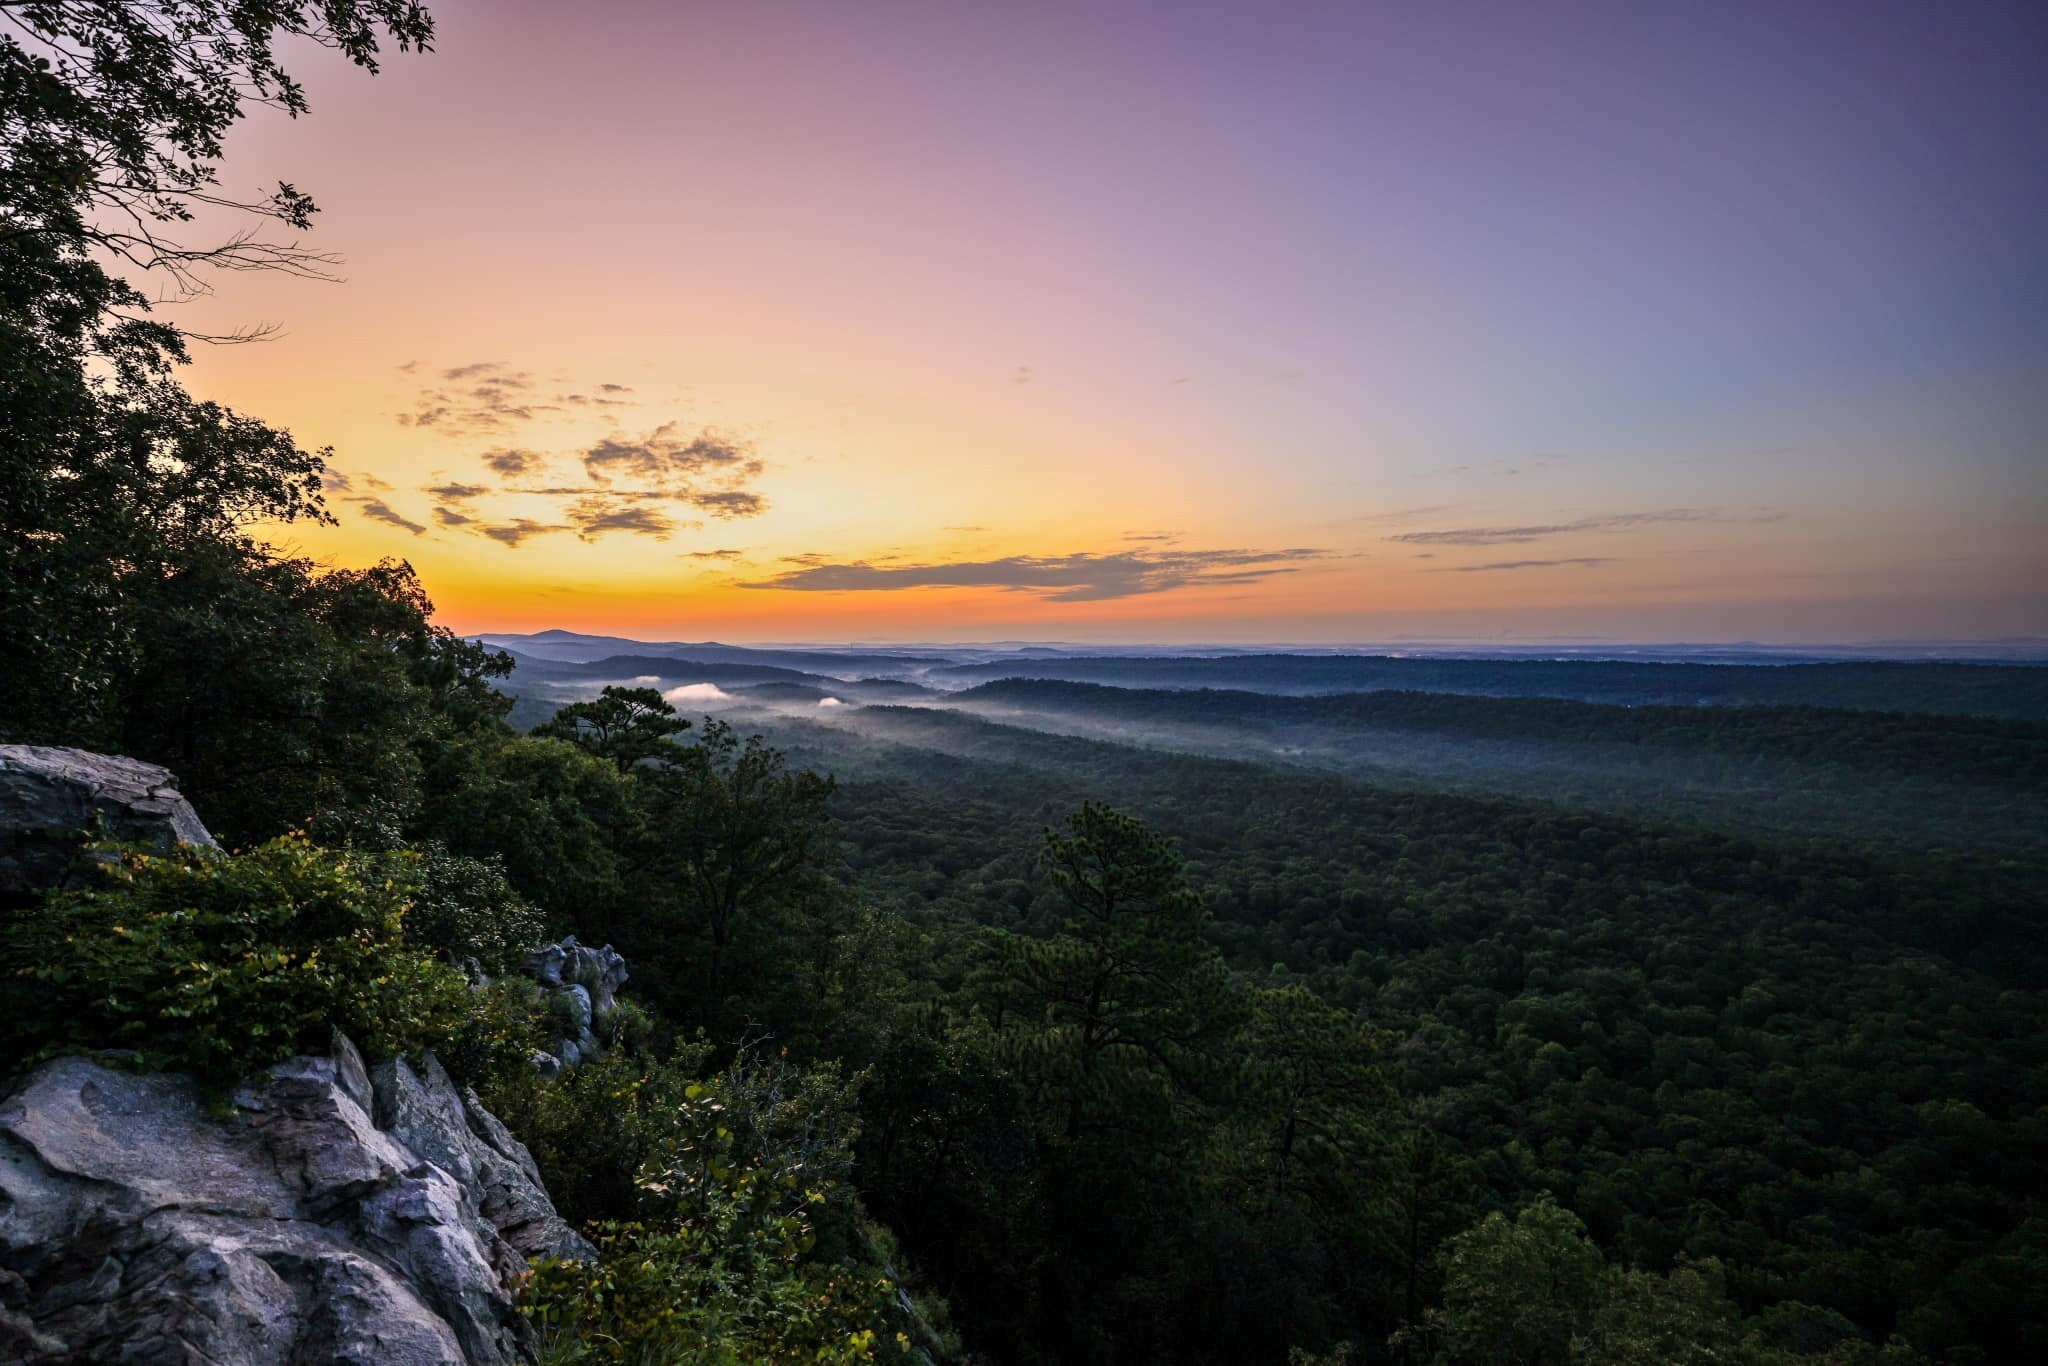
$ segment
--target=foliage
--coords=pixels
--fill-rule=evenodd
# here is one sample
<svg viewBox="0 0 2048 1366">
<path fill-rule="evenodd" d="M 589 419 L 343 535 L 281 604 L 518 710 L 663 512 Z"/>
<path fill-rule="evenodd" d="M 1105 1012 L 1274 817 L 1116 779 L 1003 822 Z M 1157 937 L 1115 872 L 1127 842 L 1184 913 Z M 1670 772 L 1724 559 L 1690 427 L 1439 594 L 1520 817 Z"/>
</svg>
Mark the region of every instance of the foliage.
<svg viewBox="0 0 2048 1366">
<path fill-rule="evenodd" d="M 222 839 L 237 843 L 315 825 L 339 831 L 378 818 L 404 822 L 420 800 L 423 759 L 460 734 L 492 726 L 504 702 L 487 684 L 509 664 L 429 623 L 433 608 L 409 565 L 389 560 L 369 569 L 316 572 L 308 561 L 214 554 L 189 560 L 126 596 L 145 615 L 136 639 L 137 669 L 120 689 L 114 747 L 167 765 Z"/>
<path fill-rule="evenodd" d="M 743 1237 L 736 1255 L 725 1242 L 732 1229 L 687 1224 L 659 1230 L 635 1223 L 600 1225 L 597 1262 L 547 1260 L 536 1267 L 524 1289 L 520 1307 L 537 1334 L 541 1366 L 565 1366 L 569 1363 L 661 1363 L 685 1361 L 713 1366 L 769 1366 L 784 1362 L 852 1363 L 909 1359 L 906 1336 L 883 1329 L 895 1308 L 891 1285 L 885 1277 L 758 1257 Z"/>
<path fill-rule="evenodd" d="M 794 943 L 838 911 L 836 891 L 818 872 L 817 854 L 833 783 L 813 772 L 793 768 L 757 735 L 743 738 L 722 720 L 706 719 L 693 744 L 674 746 L 665 760 L 638 773 L 646 814 L 646 842 L 641 853 L 638 912 L 625 928 L 649 970 L 645 988 L 656 1002 L 692 1013 L 697 1021 L 722 1032 L 743 1027 L 747 1016 L 724 999 L 733 980 L 778 974 L 807 947 Z"/>
<path fill-rule="evenodd" d="M 485 972 L 496 975 L 516 965 L 523 954 L 543 941 L 546 927 L 541 913 L 512 886 L 498 857 L 479 858 L 455 854 L 439 843 L 430 843 L 397 856 L 414 884 L 405 928 L 409 942 L 437 951 L 452 962 L 473 961 Z"/>
<path fill-rule="evenodd" d="M 1592 1322 L 1605 1268 L 1599 1251 L 1586 1239 L 1581 1221 L 1549 1200 L 1539 1200 L 1510 1219 L 1498 1211 L 1448 1244 L 1445 1255 L 1446 1274 L 1442 1308 L 1431 1317 L 1441 1333 L 1444 1360 L 1479 1364 L 1557 1362 L 1569 1359 L 1575 1341 Z"/>
<path fill-rule="evenodd" d="M 372 1057 L 442 1049 L 474 1080 L 525 1068 L 534 1042 L 521 1014 L 471 990 L 460 972 L 404 941 L 408 887 L 369 857 L 318 849 L 297 838 L 282 838 L 235 857 L 191 849 L 168 856 L 123 852 L 96 886 L 57 893 L 0 926 L 0 943 L 15 968 L 15 986 L 0 1036 L 0 1055 L 20 1061 L 73 1049 L 132 1049 L 137 1066 L 191 1070 L 216 1095 L 224 1094 L 244 1072 L 308 1051 L 325 1051 L 332 1028 L 350 1034 Z"/>
<path fill-rule="evenodd" d="M 380 40 L 424 48 L 432 25 L 415 0 L 163 0 L 150 6 L 41 0 L 6 7 L 0 38 L 0 614 L 9 624 L 9 650 L 0 653 L 0 737 L 119 746 L 127 685 L 145 676 L 144 651 L 155 628 L 153 590 L 192 572 L 220 578 L 261 570 L 270 557 L 245 531 L 255 521 L 325 520 L 317 456 L 300 448 L 289 434 L 186 395 L 169 376 L 186 355 L 184 335 L 152 317 L 145 287 L 108 269 L 162 278 L 173 295 L 203 292 L 210 268 L 319 272 L 322 257 L 244 232 L 208 248 L 169 235 L 199 207 L 239 209 L 297 231 L 309 226 L 313 201 L 287 184 L 261 199 L 237 201 L 219 191 L 214 167 L 225 134 L 250 102 L 302 113 L 305 97 L 274 57 L 277 35 L 305 36 L 374 71 Z"/>
<path fill-rule="evenodd" d="M 632 782 L 611 764 L 561 740 L 503 735 L 485 731 L 459 736 L 438 751 L 425 772 L 425 799 L 410 831 L 420 840 L 441 842 L 454 853 L 501 863 L 513 887 L 540 907 L 551 922 L 568 925 L 588 939 L 614 938 L 625 867 L 644 818 Z"/>
<path fill-rule="evenodd" d="M 679 716 L 657 689 L 606 686 L 597 699 L 574 703 L 556 710 L 549 720 L 533 728 L 531 734 L 566 740 L 615 763 L 622 772 L 630 772 L 640 761 L 670 754 L 673 738 L 690 728 L 690 721 Z"/>
<path fill-rule="evenodd" d="M 568 1073 L 558 1087 L 530 1088 L 505 1109 L 534 1150 L 559 1206 L 575 1217 L 599 1217 L 601 1258 L 594 1264 L 541 1263 L 522 1294 L 522 1308 L 541 1333 L 544 1361 L 864 1361 L 899 1357 L 893 1286 L 867 1259 L 847 1180 L 855 1131 L 855 1091 L 828 1068 L 800 1070 L 761 1045 L 742 1046 L 724 1067 L 699 1077 L 708 1050 L 699 1044 L 660 1064 L 619 1052 Z"/>
<path fill-rule="evenodd" d="M 2025 1359 L 2048 1315 L 2029 1288 L 2031 1189 L 2043 1183 L 2044 975 L 2039 859 L 1991 862 L 1898 842 L 1736 837 L 1658 820 L 1380 785 L 1017 730 L 955 715 L 868 708 L 831 727 L 784 721 L 773 737 L 796 761 L 835 769 L 845 876 L 917 932 L 890 1009 L 870 1012 L 871 1095 L 898 1098 L 870 1119 L 860 1180 L 872 1207 L 947 1287 L 971 1340 L 1030 1343 L 1018 1353 L 1081 1359 L 1056 1315 L 1140 1356 L 1162 1320 L 1193 1325 L 1182 1359 L 1222 1358 L 1231 1324 L 1261 1323 L 1311 1353 L 1347 1340 L 1368 1354 L 1437 1299 L 1442 1242 L 1492 1209 L 1517 1209 L 1546 1192 L 1581 1217 L 1605 1254 L 1649 1275 L 1718 1261 L 1730 1301 L 1751 1317 L 1796 1304 L 1805 1324 L 1849 1323 L 1870 1351 L 1895 1336 L 1937 1359 Z M 1246 984 L 1298 987 L 1399 1043 L 1377 1056 L 1402 1100 L 1358 1112 L 1356 1177 L 1302 1201 L 1322 1222 L 1260 1217 L 1246 1155 L 1273 1133 L 1249 1039 L 1226 1044 L 1228 1097 L 1178 1092 L 1173 1123 L 1115 1147 L 1125 1182 L 1087 1190 L 1050 1184 L 1046 1108 L 1023 1101 L 1019 1061 L 995 1041 L 1022 1024 L 989 994 L 983 925 L 1029 941 L 1052 935 L 1069 906 L 1034 869 L 1034 832 L 1063 802 L 1104 797 L 1178 839 L 1212 912 L 1205 934 Z M 1131 1271 L 1132 1294 L 1080 1304 L 1043 1301 L 1037 1259 L 1060 1256 L 1075 1222 L 1105 1262 Z M 1821 1351 L 1804 1329 L 1771 1350 Z"/>
</svg>

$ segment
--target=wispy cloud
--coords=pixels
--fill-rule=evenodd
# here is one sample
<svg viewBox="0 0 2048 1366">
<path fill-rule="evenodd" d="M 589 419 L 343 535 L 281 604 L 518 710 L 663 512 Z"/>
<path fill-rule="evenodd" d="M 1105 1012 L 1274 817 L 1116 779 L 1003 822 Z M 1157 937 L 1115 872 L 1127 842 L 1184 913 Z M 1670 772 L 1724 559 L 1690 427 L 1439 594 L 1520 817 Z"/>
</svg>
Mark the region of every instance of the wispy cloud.
<svg viewBox="0 0 2048 1366">
<path fill-rule="evenodd" d="M 398 425 L 420 429 L 431 429 L 449 436 L 504 432 L 545 412 L 560 410 L 557 405 L 535 401 L 531 391 L 535 388 L 534 376 L 499 362 L 486 360 L 441 370 L 439 382 L 421 390 L 415 397 L 410 410 L 396 415 Z"/>
<path fill-rule="evenodd" d="M 1272 551 L 1228 550 L 1198 551 L 1131 550 L 1103 554 L 1081 553 L 1057 556 L 1013 556 L 990 560 L 887 566 L 864 561 L 833 563 L 818 557 L 786 557 L 801 566 L 742 587 L 816 592 L 895 591 L 927 587 L 980 587 L 1037 593 L 1060 602 L 1101 601 L 1163 592 L 1186 587 L 1244 584 L 1299 570 L 1303 562 L 1327 557 L 1330 552 L 1307 547 Z"/>
<path fill-rule="evenodd" d="M 744 549 L 721 548 L 708 550 L 682 552 L 678 554 L 683 558 L 728 561 L 742 560 L 746 553 Z"/>
<path fill-rule="evenodd" d="M 375 499 L 363 499 L 358 502 L 359 510 L 364 517 L 403 529 L 416 536 L 423 534 L 427 529 L 424 525 L 400 514 L 383 501 Z"/>
<path fill-rule="evenodd" d="M 703 521 L 684 519 L 697 513 L 725 520 L 756 516 L 767 510 L 767 498 L 753 485 L 767 467 L 747 440 L 713 429 L 690 430 L 672 420 L 639 434 L 616 431 L 569 451 L 505 444 L 479 453 L 477 476 L 451 478 L 420 489 L 435 501 L 435 520 L 442 528 L 485 536 L 514 547 L 535 536 L 570 530 L 585 541 L 619 533 L 660 538 Z M 532 374 L 499 361 L 477 361 L 438 369 L 400 423 L 456 435 L 503 433 L 546 412 L 569 412 L 569 407 L 630 407 L 638 402 L 632 385 L 609 381 L 542 403 L 565 379 L 552 374 L 544 391 Z M 507 499 L 563 500 L 558 515 L 506 516 L 510 510 L 533 511 Z M 580 465 L 584 483 L 564 475 Z"/>
<path fill-rule="evenodd" d="M 510 548 L 517 548 L 526 540 L 536 536 L 567 531 L 569 527 L 565 525 L 544 524 L 522 517 L 503 524 L 486 525 L 479 527 L 480 533 Z"/>
<path fill-rule="evenodd" d="M 1664 510 L 1618 513 L 1547 524 L 1477 527 L 1398 533 L 1386 539 L 1406 544 L 1480 546 L 1528 543 L 1567 534 L 1619 532 L 1653 524 L 1775 520 L 1769 513 L 1739 515 L 1716 509 L 1675 508 Z"/>
<path fill-rule="evenodd" d="M 1454 505 L 1429 505 L 1367 514 L 1349 520 L 1354 524 L 1373 525 L 1396 524 L 1439 515 L 1453 510 Z"/>
<path fill-rule="evenodd" d="M 1461 566 L 1447 566 L 1426 572 L 1472 573 L 1569 566 L 1595 566 L 1611 563 L 1610 557 L 1571 557 L 1555 559 L 1520 560 Z"/>
</svg>

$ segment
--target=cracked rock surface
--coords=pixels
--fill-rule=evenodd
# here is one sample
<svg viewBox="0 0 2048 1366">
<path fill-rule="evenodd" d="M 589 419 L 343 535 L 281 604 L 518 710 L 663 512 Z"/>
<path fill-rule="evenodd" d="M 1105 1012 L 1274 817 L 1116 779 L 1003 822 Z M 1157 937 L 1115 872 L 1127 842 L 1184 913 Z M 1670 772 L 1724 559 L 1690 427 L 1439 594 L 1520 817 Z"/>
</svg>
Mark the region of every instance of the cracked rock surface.
<svg viewBox="0 0 2048 1366">
<path fill-rule="evenodd" d="M 164 768 L 132 758 L 61 747 L 0 745 L 0 894 L 40 890 L 60 883 L 80 843 L 98 832 L 118 840 L 149 844 L 165 851 L 180 843 L 213 847 L 215 843 L 193 809 L 177 789 L 175 776 Z"/>
<path fill-rule="evenodd" d="M 589 1246 L 556 1215 L 528 1152 L 469 1094 L 459 1093 L 431 1056 L 420 1070 L 394 1059 L 367 1070 L 352 1043 L 337 1034 L 330 1057 L 297 1057 L 252 1077 L 234 1094 L 229 1114 L 210 1114 L 189 1077 L 135 1074 L 80 1056 L 55 1059 L 12 1081 L 0 1102 L 0 1361 L 143 1363 L 481 1363 L 525 1360 L 525 1331 L 511 1303 L 512 1282 L 530 1256 L 589 1256 Z"/>
</svg>

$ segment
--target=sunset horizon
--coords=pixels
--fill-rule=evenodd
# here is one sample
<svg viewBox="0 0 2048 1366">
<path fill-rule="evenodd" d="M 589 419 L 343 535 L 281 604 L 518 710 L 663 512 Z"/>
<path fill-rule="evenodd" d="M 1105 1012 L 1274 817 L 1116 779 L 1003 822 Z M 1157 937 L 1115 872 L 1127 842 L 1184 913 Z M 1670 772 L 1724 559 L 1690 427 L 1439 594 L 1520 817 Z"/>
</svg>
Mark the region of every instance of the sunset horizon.
<svg viewBox="0 0 2048 1366">
<path fill-rule="evenodd" d="M 392 54 L 378 75 L 308 62 L 309 120 L 258 112 L 228 139 L 236 184 L 289 174 L 323 205 L 306 246 L 344 258 L 341 285 L 248 275 L 166 312 L 197 333 L 279 324 L 262 343 L 197 349 L 192 388 L 333 450 L 326 497 L 341 526 L 278 528 L 277 544 L 334 565 L 410 560 L 456 631 L 578 628 L 643 638 L 1350 642 L 1413 636 L 1845 643 L 2048 636 L 2048 506 L 2039 472 L 2048 443 L 2048 208 L 2019 10 L 1959 28 L 1903 5 L 1843 34 L 1820 7 L 1743 6 L 1661 17 L 1490 7 L 1457 17 L 1304 5 L 1250 14 L 1113 7 L 1068 24 L 1049 11 L 602 6 L 567 29 L 545 4 L 441 5 L 432 54 Z"/>
</svg>

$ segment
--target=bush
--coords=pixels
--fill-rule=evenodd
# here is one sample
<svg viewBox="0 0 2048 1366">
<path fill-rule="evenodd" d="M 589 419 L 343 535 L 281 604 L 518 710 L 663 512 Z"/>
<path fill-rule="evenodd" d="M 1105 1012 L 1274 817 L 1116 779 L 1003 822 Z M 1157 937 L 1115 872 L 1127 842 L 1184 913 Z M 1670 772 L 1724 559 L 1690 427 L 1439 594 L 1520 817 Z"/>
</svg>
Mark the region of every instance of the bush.
<svg viewBox="0 0 2048 1366">
<path fill-rule="evenodd" d="M 345 1031 L 373 1058 L 438 1049 L 473 1082 L 525 1068 L 534 1042 L 532 1024 L 506 993 L 473 993 L 460 971 L 405 941 L 404 924 L 411 888 L 376 857 L 322 849 L 288 836 L 236 856 L 190 849 L 164 856 L 122 851 L 106 868 L 100 886 L 54 893 L 0 927 L 0 950 L 14 967 L 14 993 L 0 1027 L 0 1055 L 19 1065 L 71 1050 L 129 1050 L 139 1068 L 190 1070 L 217 1099 L 250 1070 L 328 1046 L 330 1028 Z"/>
<path fill-rule="evenodd" d="M 401 874 L 413 878 L 412 904 L 405 921 L 407 938 L 414 944 L 439 951 L 453 962 L 471 958 L 485 971 L 494 975 L 504 972 L 547 936 L 543 913 L 512 886 L 499 856 L 480 858 L 454 853 L 436 841 L 391 856 L 400 863 Z"/>
<path fill-rule="evenodd" d="M 683 1047 L 667 1064 L 618 1052 L 567 1073 L 556 1086 L 516 1085 L 490 1102 L 531 1147 L 560 1210 L 574 1218 L 596 1219 L 601 1257 L 595 1264 L 543 1262 L 524 1289 L 521 1306 L 538 1332 L 545 1361 L 863 1361 L 901 1358 L 907 1340 L 896 1335 L 894 1290 L 865 1239 L 847 1178 L 855 1126 L 854 1087 L 830 1069 L 800 1070 L 761 1046 L 743 1047 L 725 1068 L 698 1078 L 710 1050 L 700 1044 Z"/>
<path fill-rule="evenodd" d="M 892 1286 L 886 1277 L 816 1264 L 794 1265 L 795 1256 L 758 1261 L 727 1246 L 724 1226 L 686 1223 L 657 1228 L 630 1222 L 598 1228 L 598 1262 L 546 1261 L 537 1265 L 522 1290 L 521 1309 L 536 1332 L 542 1366 L 588 1362 L 621 1363 L 688 1362 L 735 1366 L 787 1362 L 845 1363 L 907 1360 L 908 1338 L 883 1327 L 895 1311 Z"/>
</svg>

